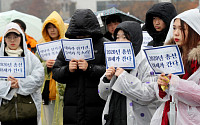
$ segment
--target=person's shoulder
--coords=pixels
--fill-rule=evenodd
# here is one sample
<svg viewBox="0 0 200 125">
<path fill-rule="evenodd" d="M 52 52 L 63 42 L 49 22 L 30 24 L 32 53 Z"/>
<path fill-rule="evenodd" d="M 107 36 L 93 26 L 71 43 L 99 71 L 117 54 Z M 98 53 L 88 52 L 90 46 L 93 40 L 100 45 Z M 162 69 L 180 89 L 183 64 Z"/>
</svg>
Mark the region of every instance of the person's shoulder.
<svg viewBox="0 0 200 125">
<path fill-rule="evenodd" d="M 44 38 L 42 38 L 36 43 L 38 44 L 45 43 L 45 42 Z"/>
<path fill-rule="evenodd" d="M 0 44 L 2 42 L 3 36 L 1 36 L 0 39 Z"/>
<path fill-rule="evenodd" d="M 32 37 L 27 34 L 26 35 L 27 40 L 29 40 L 29 41 L 37 43 L 37 41 Z"/>
<path fill-rule="evenodd" d="M 104 37 L 101 37 L 101 39 L 100 37 L 98 41 L 103 43 L 104 42 L 110 42 L 110 40 Z"/>
<path fill-rule="evenodd" d="M 37 43 L 38 44 L 36 40 L 32 37 L 27 34 L 26 35 L 25 33 L 26 37 L 27 42 L 26 40 L 27 45 L 31 46 L 28 48 L 36 48 Z"/>
</svg>

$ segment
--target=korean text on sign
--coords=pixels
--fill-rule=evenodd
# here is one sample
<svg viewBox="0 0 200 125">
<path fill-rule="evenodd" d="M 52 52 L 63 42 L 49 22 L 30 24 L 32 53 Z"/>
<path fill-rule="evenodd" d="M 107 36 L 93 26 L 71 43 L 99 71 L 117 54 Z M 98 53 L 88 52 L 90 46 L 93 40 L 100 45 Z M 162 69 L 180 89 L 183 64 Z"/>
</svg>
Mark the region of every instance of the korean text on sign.
<svg viewBox="0 0 200 125">
<path fill-rule="evenodd" d="M 143 41 L 142 45 L 143 47 L 148 45 L 149 42 L 153 40 L 153 38 L 149 35 L 147 31 L 143 31 Z"/>
<path fill-rule="evenodd" d="M 25 78 L 25 61 L 24 57 L 0 57 L 0 78 L 8 78 L 6 77 L 11 76 L 17 78 Z"/>
<path fill-rule="evenodd" d="M 78 59 L 93 60 L 95 58 L 94 55 L 92 40 L 91 38 L 86 38 L 88 39 L 63 39 L 61 40 L 63 52 L 64 56 L 66 60 L 66 61 L 70 61 L 72 59 Z"/>
<path fill-rule="evenodd" d="M 134 69 L 135 67 L 135 60 L 134 53 L 133 49 L 132 44 L 131 42 L 106 42 L 104 43 L 104 47 L 106 62 L 106 66 L 107 68 L 112 66 L 115 67 L 120 67 L 126 69 Z"/>
<path fill-rule="evenodd" d="M 154 47 L 146 49 L 144 49 L 144 51 L 146 55 L 148 61 L 150 65 L 156 74 L 162 74 L 160 73 L 170 74 L 170 73 L 179 75 L 180 74 L 184 74 L 184 69 L 180 53 L 178 46 L 174 45 L 170 45 L 168 46 Z"/>
<path fill-rule="evenodd" d="M 59 40 L 55 40 L 57 41 L 53 41 L 40 44 L 37 44 L 37 49 L 38 53 L 41 58 L 41 59 L 46 61 L 47 60 L 55 60 L 57 56 L 60 51 L 62 46 L 61 45 L 61 41 Z"/>
</svg>

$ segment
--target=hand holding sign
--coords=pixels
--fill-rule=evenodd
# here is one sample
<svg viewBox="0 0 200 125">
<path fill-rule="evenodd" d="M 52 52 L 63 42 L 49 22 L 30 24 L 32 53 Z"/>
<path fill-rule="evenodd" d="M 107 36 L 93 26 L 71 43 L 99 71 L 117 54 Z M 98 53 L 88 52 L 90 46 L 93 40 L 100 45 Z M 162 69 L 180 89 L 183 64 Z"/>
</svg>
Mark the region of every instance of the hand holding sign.
<svg viewBox="0 0 200 125">
<path fill-rule="evenodd" d="M 88 64 L 86 60 L 82 59 L 81 59 L 79 60 L 78 61 L 78 65 L 79 69 L 84 70 L 82 71 L 86 71 L 88 67 Z"/>
<path fill-rule="evenodd" d="M 72 72 L 76 72 L 74 71 L 78 69 L 76 68 L 82 69 L 80 70 L 86 71 L 88 67 L 88 64 L 86 60 L 82 59 L 76 60 L 77 59 L 72 59 L 69 63 L 69 71 Z"/>
<path fill-rule="evenodd" d="M 9 76 L 7 80 L 10 81 L 11 81 L 11 88 L 19 88 L 18 81 L 19 80 L 11 76 Z"/>
<path fill-rule="evenodd" d="M 108 80 L 111 80 L 115 73 L 115 68 L 113 67 L 108 67 L 110 68 L 106 69 L 106 71 L 105 75 Z"/>
<path fill-rule="evenodd" d="M 177 46 L 175 45 L 170 45 L 172 46 L 168 46 L 156 47 L 148 48 L 144 49 L 144 51 L 146 55 L 148 61 L 150 65 L 156 74 L 161 74 L 158 79 L 157 82 L 160 86 L 161 85 L 162 90 L 165 91 L 168 87 L 169 82 L 169 78 L 171 78 L 171 73 L 174 74 L 184 74 L 184 71 L 181 57 L 180 52 Z M 165 76 L 165 74 L 170 74 L 167 76 Z"/>
<path fill-rule="evenodd" d="M 168 86 L 170 79 L 169 79 L 171 74 L 167 76 L 166 77 L 164 73 L 162 73 L 158 78 L 157 82 L 158 84 L 159 85 L 160 85 L 162 90 L 164 91 L 169 88 L 168 87 Z"/>
<path fill-rule="evenodd" d="M 115 75 L 116 76 L 118 77 L 124 70 L 124 69 L 118 67 L 116 70 Z"/>
<path fill-rule="evenodd" d="M 79 60 L 73 59 L 72 59 L 69 63 L 69 71 L 71 72 L 75 72 L 76 69 L 77 71 L 78 61 Z"/>
<path fill-rule="evenodd" d="M 48 60 L 46 61 L 46 65 L 48 68 L 52 68 L 55 62 L 55 60 Z"/>
</svg>

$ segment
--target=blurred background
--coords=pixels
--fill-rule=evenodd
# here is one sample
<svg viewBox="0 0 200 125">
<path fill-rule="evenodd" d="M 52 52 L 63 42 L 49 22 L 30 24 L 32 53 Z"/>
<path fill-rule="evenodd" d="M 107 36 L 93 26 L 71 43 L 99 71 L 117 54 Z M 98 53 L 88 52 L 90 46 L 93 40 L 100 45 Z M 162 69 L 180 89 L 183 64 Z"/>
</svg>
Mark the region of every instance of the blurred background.
<svg viewBox="0 0 200 125">
<path fill-rule="evenodd" d="M 104 33 L 107 31 L 105 27 L 105 19 L 103 16 L 109 15 L 115 13 L 121 14 L 126 21 L 126 18 L 136 21 L 140 23 L 145 23 L 145 16 L 148 9 L 154 4 L 160 2 L 171 2 L 175 6 L 178 13 L 180 13 L 186 10 L 199 7 L 200 3 L 200 0 L 0 0 L 0 36 L 2 36 L 6 25 L 10 22 L 15 19 L 20 19 L 25 22 L 27 28 L 26 33 L 31 36 L 38 41 L 42 38 L 41 29 L 42 31 L 42 24 L 45 19 L 54 11 L 56 11 L 60 14 L 63 19 L 65 23 L 69 23 L 72 15 L 76 9 L 91 9 L 95 13 L 97 17 L 101 17 L 101 19 L 98 18 L 99 24 L 100 22 L 102 32 Z M 152 39 L 146 32 L 146 35 L 143 34 L 144 40 L 148 38 L 148 41 L 143 43 L 148 43 Z"/>
<path fill-rule="evenodd" d="M 44 21 L 49 14 L 53 11 L 55 10 L 56 11 L 62 16 L 63 20 L 66 20 L 70 18 L 76 9 L 87 8 L 88 8 L 94 11 L 94 12 L 103 10 L 108 9 L 114 7 L 122 11 L 131 15 L 133 15 L 143 21 L 145 20 L 145 15 L 148 9 L 154 4 L 160 2 L 169 2 L 173 3 L 176 8 L 178 13 L 180 13 L 186 10 L 199 7 L 200 0 L 0 0 L 0 12 L 3 12 L 11 10 L 15 10 L 28 14 L 33 15 L 39 18 L 43 21 Z"/>
</svg>

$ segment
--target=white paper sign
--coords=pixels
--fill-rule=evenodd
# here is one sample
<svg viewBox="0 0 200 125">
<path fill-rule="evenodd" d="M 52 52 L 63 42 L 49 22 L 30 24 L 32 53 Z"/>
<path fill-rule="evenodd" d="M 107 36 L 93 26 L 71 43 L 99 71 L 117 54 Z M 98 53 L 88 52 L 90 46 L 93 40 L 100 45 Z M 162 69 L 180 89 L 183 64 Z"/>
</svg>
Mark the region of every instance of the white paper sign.
<svg viewBox="0 0 200 125">
<path fill-rule="evenodd" d="M 37 49 L 38 53 L 41 58 L 41 59 L 46 61 L 47 60 L 54 60 L 56 59 L 59 52 L 60 52 L 61 48 L 62 47 L 61 42 L 60 40 L 55 40 L 57 41 L 53 41 L 40 44 L 37 44 Z"/>
<path fill-rule="evenodd" d="M 132 44 L 131 42 L 106 42 L 104 43 L 104 47 L 106 62 L 106 67 L 108 68 L 112 66 L 115 67 L 120 67 L 126 69 L 134 69 L 135 67 L 135 60 L 134 53 L 133 49 Z"/>
<path fill-rule="evenodd" d="M 153 38 L 149 35 L 147 31 L 142 31 L 143 33 L 143 40 L 142 47 L 147 46 L 149 42 L 153 40 Z"/>
<path fill-rule="evenodd" d="M 145 53 L 148 61 L 152 69 L 154 70 L 155 74 L 162 74 L 160 73 L 171 74 L 169 73 L 180 75 L 180 74 L 184 74 L 184 69 L 181 56 L 179 49 L 177 45 L 171 45 L 167 46 L 155 47 L 144 49 L 144 51 Z"/>
<path fill-rule="evenodd" d="M 63 39 L 61 40 L 63 53 L 66 60 L 66 61 L 70 61 L 72 59 L 78 59 L 93 60 L 95 58 L 94 55 L 92 40 L 91 38 L 86 38 L 88 39 Z"/>
<path fill-rule="evenodd" d="M 17 78 L 25 78 L 25 61 L 24 57 L 0 57 L 0 78 L 8 78 L 6 77 L 11 76 Z"/>
</svg>

